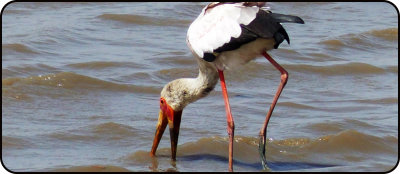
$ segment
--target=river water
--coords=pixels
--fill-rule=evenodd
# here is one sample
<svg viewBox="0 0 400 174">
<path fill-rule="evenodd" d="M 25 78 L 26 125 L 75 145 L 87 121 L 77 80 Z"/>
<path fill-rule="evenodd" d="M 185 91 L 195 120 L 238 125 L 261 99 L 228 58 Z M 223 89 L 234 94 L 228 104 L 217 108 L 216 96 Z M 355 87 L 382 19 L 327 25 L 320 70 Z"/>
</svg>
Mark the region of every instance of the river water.
<svg viewBox="0 0 400 174">
<path fill-rule="evenodd" d="M 163 86 L 172 80 L 184 77 L 196 77 L 198 72 L 197 64 L 185 43 L 187 28 L 207 3 L 176 2 L 122 3 L 93 2 L 89 3 L 67 2 L 13 2 L 6 7 L 2 15 L 2 161 L 9 170 L 16 171 L 228 171 L 228 145 L 224 104 L 219 84 L 209 96 L 189 105 L 183 112 L 176 163 L 170 161 L 170 146 L 168 129 L 161 142 L 155 159 L 149 156 L 159 112 L 159 94 Z M 309 3 L 267 2 L 273 12 L 296 15 L 304 19 L 305 24 L 283 24 L 291 38 L 291 46 L 283 42 L 279 49 L 268 52 L 290 73 L 290 78 L 275 109 L 268 128 L 266 154 L 271 171 L 388 171 L 394 167 L 398 159 L 398 13 L 391 4 L 382 2 L 339 2 Z M 237 70 L 225 72 L 232 111 L 235 122 L 234 171 L 262 171 L 258 150 L 258 133 L 280 80 L 280 73 L 265 59 L 258 59 Z"/>
</svg>

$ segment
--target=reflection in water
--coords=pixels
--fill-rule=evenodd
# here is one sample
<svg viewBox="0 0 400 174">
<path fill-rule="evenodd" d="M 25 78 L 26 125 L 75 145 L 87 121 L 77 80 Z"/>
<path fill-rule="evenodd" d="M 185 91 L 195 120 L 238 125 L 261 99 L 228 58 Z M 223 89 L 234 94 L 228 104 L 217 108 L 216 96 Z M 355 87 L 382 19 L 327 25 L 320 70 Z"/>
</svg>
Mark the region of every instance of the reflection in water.
<svg viewBox="0 0 400 174">
<path fill-rule="evenodd" d="M 248 168 L 256 171 L 286 171 L 304 169 L 312 169 L 319 168 L 334 167 L 339 165 L 329 164 L 322 164 L 302 162 L 277 162 L 267 161 L 268 167 L 271 169 L 263 170 L 261 162 L 249 163 L 238 160 L 233 159 L 234 167 Z M 188 155 L 177 157 L 177 161 L 171 161 L 170 163 L 173 168 L 169 168 L 165 170 L 160 171 L 178 171 L 176 163 L 183 162 L 191 162 L 195 169 L 197 161 L 208 161 L 212 163 L 216 162 L 228 165 L 227 164 L 228 158 L 223 156 L 216 155 L 210 154 L 197 154 L 193 155 Z M 159 172 L 158 165 L 157 157 L 152 158 L 152 166 L 149 168 L 153 171 Z M 167 158 L 169 157 L 163 156 L 159 158 Z"/>
<path fill-rule="evenodd" d="M 157 157 L 151 157 L 151 159 L 152 165 L 148 167 L 154 172 L 158 172 L 159 171 L 158 168 L 158 162 Z"/>
</svg>

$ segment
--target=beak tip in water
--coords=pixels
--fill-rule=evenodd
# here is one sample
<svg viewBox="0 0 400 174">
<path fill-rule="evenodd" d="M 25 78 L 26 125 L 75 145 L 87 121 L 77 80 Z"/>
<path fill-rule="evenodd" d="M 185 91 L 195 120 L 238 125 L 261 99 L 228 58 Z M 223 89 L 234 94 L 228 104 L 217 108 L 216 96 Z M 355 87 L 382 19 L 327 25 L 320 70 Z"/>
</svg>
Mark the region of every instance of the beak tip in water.
<svg viewBox="0 0 400 174">
<path fill-rule="evenodd" d="M 176 154 L 178 141 L 180 125 L 182 113 L 182 109 L 181 111 L 174 111 L 166 102 L 162 97 L 160 104 L 160 108 L 159 117 L 158 121 L 155 135 L 152 148 L 150 154 L 151 158 L 156 156 L 155 154 L 160 141 L 165 130 L 167 124 L 168 124 L 170 132 L 171 148 L 171 157 L 173 161 L 176 161 Z"/>
</svg>

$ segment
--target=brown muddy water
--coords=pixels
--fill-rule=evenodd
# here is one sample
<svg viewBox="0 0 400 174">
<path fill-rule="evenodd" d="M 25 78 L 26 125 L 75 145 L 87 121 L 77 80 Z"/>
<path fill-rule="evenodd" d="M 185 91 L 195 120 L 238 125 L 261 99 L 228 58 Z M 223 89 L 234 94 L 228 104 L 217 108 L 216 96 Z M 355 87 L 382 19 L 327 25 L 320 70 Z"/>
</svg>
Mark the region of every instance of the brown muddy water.
<svg viewBox="0 0 400 174">
<path fill-rule="evenodd" d="M 219 84 L 209 96 L 190 105 L 183 112 L 176 163 L 170 161 L 169 136 L 165 133 L 157 152 L 158 158 L 151 159 L 149 155 L 159 111 L 159 93 L 164 85 L 174 79 L 184 77 L 195 77 L 198 72 L 197 64 L 186 45 L 185 41 L 187 28 L 207 3 L 180 2 L 176 3 L 99 3 L 49 3 L 13 2 L 6 7 L 2 15 L 2 159 L 7 168 L 13 171 L 228 171 L 228 147 L 224 104 Z M 268 4 L 274 12 L 298 15 L 304 19 L 305 25 L 283 24 L 291 38 L 291 45 L 283 43 L 279 49 L 269 53 L 287 69 L 291 76 L 274 112 L 268 128 L 267 157 L 271 171 L 388 171 L 394 167 L 398 159 L 398 18 L 396 9 L 390 3 L 378 2 L 361 3 L 357 2 L 295 3 L 272 2 Z M 234 171 L 263 171 L 258 153 L 258 134 L 280 79 L 279 72 L 264 59 L 258 59 L 235 71 L 225 73 L 235 125 Z"/>
</svg>

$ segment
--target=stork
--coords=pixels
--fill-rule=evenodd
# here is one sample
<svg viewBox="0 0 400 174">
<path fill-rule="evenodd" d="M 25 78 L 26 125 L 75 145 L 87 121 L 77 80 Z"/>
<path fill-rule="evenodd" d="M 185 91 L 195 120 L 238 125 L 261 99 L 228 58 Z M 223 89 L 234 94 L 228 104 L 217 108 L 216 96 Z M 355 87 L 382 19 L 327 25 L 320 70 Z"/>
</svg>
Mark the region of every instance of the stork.
<svg viewBox="0 0 400 174">
<path fill-rule="evenodd" d="M 168 123 L 170 132 L 171 150 L 171 156 L 172 160 L 176 160 L 177 147 L 181 118 L 183 109 L 189 104 L 208 95 L 213 90 L 217 83 L 219 78 L 222 90 L 225 106 L 227 122 L 227 130 L 229 137 L 229 171 L 233 171 L 233 143 L 235 126 L 230 107 L 224 76 L 224 70 L 235 69 L 235 67 L 242 65 L 258 57 L 263 56 L 281 73 L 281 82 L 271 104 L 264 123 L 259 134 L 259 150 L 263 167 L 266 169 L 267 165 L 265 155 L 266 129 L 269 121 L 278 99 L 288 79 L 288 72 L 274 60 L 266 51 L 276 49 L 285 39 L 289 45 L 290 43 L 289 37 L 285 30 L 280 23 L 288 22 L 305 24 L 300 17 L 275 13 L 268 10 L 268 7 L 264 7 L 265 2 L 213 2 L 206 6 L 190 26 L 187 33 L 187 44 L 197 61 L 199 68 L 199 73 L 197 78 L 183 78 L 174 80 L 165 85 L 161 92 L 159 117 L 150 156 L 155 156 L 158 145 L 165 129 Z"/>
</svg>

